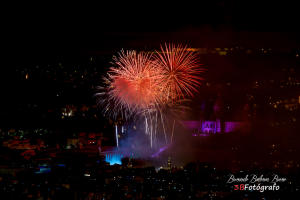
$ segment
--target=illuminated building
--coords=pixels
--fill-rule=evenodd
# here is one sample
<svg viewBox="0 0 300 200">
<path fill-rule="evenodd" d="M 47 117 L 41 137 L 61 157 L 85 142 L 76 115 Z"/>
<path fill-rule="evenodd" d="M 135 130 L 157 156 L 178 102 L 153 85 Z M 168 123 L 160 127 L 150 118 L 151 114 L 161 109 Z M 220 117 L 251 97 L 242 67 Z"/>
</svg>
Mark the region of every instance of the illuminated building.
<svg viewBox="0 0 300 200">
<path fill-rule="evenodd" d="M 117 164 L 121 165 L 122 164 L 121 160 L 123 157 L 123 155 L 117 152 L 105 152 L 105 161 L 109 163 L 111 165 Z"/>
<path fill-rule="evenodd" d="M 197 121 L 182 121 L 183 126 L 187 129 L 192 132 L 193 136 L 205 136 L 223 133 L 228 133 L 237 131 L 241 129 L 245 124 L 244 122 L 239 122 L 227 121 L 223 122 L 223 125 L 224 129 L 222 132 L 222 124 L 220 120 L 212 121 L 201 120 Z"/>
</svg>

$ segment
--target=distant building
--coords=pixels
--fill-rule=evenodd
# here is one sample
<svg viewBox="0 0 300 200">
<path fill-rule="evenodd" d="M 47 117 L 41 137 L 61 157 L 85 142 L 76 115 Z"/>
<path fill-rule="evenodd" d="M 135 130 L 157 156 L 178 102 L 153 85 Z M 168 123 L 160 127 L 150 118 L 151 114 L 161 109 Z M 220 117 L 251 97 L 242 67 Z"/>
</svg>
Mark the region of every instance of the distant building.
<svg viewBox="0 0 300 200">
<path fill-rule="evenodd" d="M 239 130 L 243 128 L 245 124 L 244 122 L 240 122 L 226 121 L 221 123 L 221 121 L 220 120 L 212 121 L 203 120 L 200 120 L 196 121 L 182 121 L 183 126 L 187 129 L 190 130 L 194 137 L 195 136 L 206 136 L 215 134 L 226 133 L 234 132 Z"/>
</svg>

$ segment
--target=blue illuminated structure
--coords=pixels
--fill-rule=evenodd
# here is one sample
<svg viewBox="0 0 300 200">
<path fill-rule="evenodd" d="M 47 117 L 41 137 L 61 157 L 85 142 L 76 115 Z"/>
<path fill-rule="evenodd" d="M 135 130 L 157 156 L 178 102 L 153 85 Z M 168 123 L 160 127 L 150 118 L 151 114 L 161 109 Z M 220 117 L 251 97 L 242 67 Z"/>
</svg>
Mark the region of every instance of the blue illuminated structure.
<svg viewBox="0 0 300 200">
<path fill-rule="evenodd" d="M 228 133 L 236 131 L 241 129 L 246 124 L 243 122 L 239 122 L 227 121 L 223 122 L 223 132 L 221 129 L 221 124 L 220 120 L 212 121 L 200 120 L 198 121 L 182 121 L 182 123 L 184 126 L 185 127 L 193 132 L 193 136 L 206 136 L 214 134 L 223 133 Z"/>
<path fill-rule="evenodd" d="M 123 157 L 123 155 L 117 152 L 113 152 L 111 153 L 106 153 L 105 156 L 105 161 L 109 163 L 111 165 L 117 164 L 121 165 L 122 164 L 121 160 Z"/>
</svg>

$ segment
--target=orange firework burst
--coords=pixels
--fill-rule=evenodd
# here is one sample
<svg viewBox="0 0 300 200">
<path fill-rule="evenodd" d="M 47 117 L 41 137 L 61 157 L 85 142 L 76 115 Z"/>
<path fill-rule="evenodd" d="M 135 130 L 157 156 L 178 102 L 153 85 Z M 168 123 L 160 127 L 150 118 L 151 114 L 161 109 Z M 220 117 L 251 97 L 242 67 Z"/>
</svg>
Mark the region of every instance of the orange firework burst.
<svg viewBox="0 0 300 200">
<path fill-rule="evenodd" d="M 113 58 L 113 62 L 114 66 L 110 68 L 106 82 L 107 86 L 104 93 L 99 93 L 103 97 L 100 101 L 101 105 L 105 105 L 104 111 L 115 115 L 116 113 L 125 111 L 128 114 L 132 114 L 138 112 L 142 113 L 149 112 L 149 110 L 158 109 L 165 105 L 174 104 L 179 101 L 192 96 L 196 92 L 202 78 L 198 76 L 203 70 L 197 59 L 197 55 L 193 52 L 188 51 L 186 46 L 169 44 L 164 47 L 161 46 L 161 50 L 154 55 L 142 52 L 138 53 L 135 51 L 121 51 L 118 56 Z"/>
<path fill-rule="evenodd" d="M 199 76 L 202 71 L 203 73 L 203 68 L 200 67 L 199 61 L 196 53 L 188 50 L 187 46 L 180 45 L 176 46 L 172 44 L 166 45 L 165 43 L 165 47 L 161 46 L 161 52 L 156 52 L 156 55 L 154 57 L 157 68 L 160 68 L 163 72 L 164 79 L 163 84 L 164 93 L 166 94 L 166 98 L 173 101 L 186 96 L 193 96 L 194 92 L 197 92 L 197 88 L 200 84 L 201 77 Z"/>
<path fill-rule="evenodd" d="M 161 79 L 161 74 L 160 68 L 156 68 L 151 59 L 151 54 L 141 53 L 137 53 L 134 51 L 127 51 L 126 54 L 123 50 L 119 55 L 119 57 L 114 57 L 114 62 L 116 66 L 111 68 L 109 75 L 111 82 L 110 87 L 112 88 L 109 92 L 110 96 L 116 103 L 128 108 L 129 109 L 145 109 L 150 107 L 154 105 L 159 99 L 161 95 L 160 83 Z"/>
</svg>

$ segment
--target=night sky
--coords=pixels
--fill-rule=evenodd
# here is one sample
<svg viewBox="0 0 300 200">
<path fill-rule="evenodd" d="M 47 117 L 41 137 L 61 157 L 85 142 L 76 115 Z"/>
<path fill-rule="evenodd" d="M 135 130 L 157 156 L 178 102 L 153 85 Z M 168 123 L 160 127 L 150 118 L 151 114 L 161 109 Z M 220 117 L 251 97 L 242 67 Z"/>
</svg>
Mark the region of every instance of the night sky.
<svg viewBox="0 0 300 200">
<path fill-rule="evenodd" d="M 150 51 L 158 48 L 161 43 L 170 42 L 187 44 L 195 48 L 223 48 L 240 47 L 257 49 L 262 48 L 270 48 L 281 57 L 291 56 L 285 52 L 296 51 L 300 44 L 299 29 L 299 23 L 295 12 L 296 6 L 286 3 L 282 4 L 254 2 L 242 3 L 235 1 L 215 1 L 196 4 L 184 4 L 179 3 L 165 4 L 159 4 L 151 2 L 137 4 L 127 3 L 119 4 L 115 3 L 99 5 L 50 5 L 37 7 L 23 6 L 11 6 L 5 16 L 3 41 L 5 45 L 1 47 L 5 51 L 2 63 L 2 82 L 1 86 L 3 96 L 1 104 L 6 113 L 19 111 L 14 106 L 26 99 L 35 99 L 45 105 L 49 105 L 54 101 L 46 95 L 57 89 L 55 85 L 34 82 L 27 86 L 22 86 L 22 82 L 17 81 L 15 70 L 64 61 L 69 64 L 84 63 L 90 56 L 101 57 L 102 61 L 98 62 L 99 73 L 105 72 L 109 66 L 112 56 L 122 49 L 133 49 Z M 210 80 L 241 82 L 238 87 L 242 88 L 249 81 L 245 75 L 253 73 L 257 77 L 263 77 L 269 73 L 274 61 L 262 61 L 268 63 L 265 72 L 250 59 L 241 61 L 228 59 L 223 57 L 213 58 L 202 56 L 203 63 L 210 69 L 210 73 L 204 76 Z M 93 90 L 87 91 L 82 90 L 80 95 L 73 97 L 92 96 Z M 2 117 L 5 121 L 10 120 L 2 113 Z M 26 113 L 23 119 L 26 120 Z M 85 100 L 90 101 L 90 97 Z"/>
</svg>

